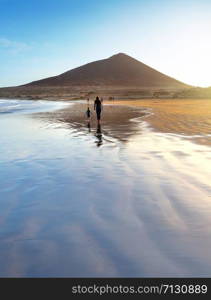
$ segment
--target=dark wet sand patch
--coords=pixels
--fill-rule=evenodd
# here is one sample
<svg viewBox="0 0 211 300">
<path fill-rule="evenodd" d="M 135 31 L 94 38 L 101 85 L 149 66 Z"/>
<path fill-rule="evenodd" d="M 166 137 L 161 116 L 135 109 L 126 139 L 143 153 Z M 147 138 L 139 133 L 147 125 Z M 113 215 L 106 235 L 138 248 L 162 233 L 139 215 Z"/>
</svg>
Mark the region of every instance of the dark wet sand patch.
<svg viewBox="0 0 211 300">
<path fill-rule="evenodd" d="M 102 113 L 101 126 L 101 131 L 106 135 L 117 139 L 121 141 L 127 141 L 130 137 L 139 132 L 141 132 L 140 126 L 138 126 L 139 122 L 133 122 L 134 119 L 143 117 L 146 113 L 142 109 L 135 107 L 124 106 L 114 105 L 104 105 Z M 52 112 L 42 113 L 33 115 L 43 120 L 49 124 L 58 124 L 59 127 L 68 128 L 69 127 L 73 129 L 80 130 L 82 133 L 92 129 L 97 130 L 98 126 L 96 118 L 96 113 L 91 105 L 91 117 L 89 121 L 86 116 L 87 104 L 79 103 L 75 103 L 69 106 L 64 109 Z"/>
</svg>

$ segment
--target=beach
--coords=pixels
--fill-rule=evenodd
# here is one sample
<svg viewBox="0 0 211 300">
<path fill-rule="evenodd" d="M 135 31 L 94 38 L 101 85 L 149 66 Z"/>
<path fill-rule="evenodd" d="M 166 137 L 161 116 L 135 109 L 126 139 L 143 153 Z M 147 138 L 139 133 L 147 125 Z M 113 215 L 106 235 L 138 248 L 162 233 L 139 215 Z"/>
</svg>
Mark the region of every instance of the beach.
<svg viewBox="0 0 211 300">
<path fill-rule="evenodd" d="M 175 99 L 177 100 L 169 99 L 148 99 L 146 100 L 133 100 L 115 101 L 115 105 L 127 105 L 131 107 L 145 107 L 152 112 L 150 116 L 147 116 L 147 121 L 153 129 L 160 132 L 167 133 L 178 134 L 199 143 L 211 146 L 211 99 Z"/>
<path fill-rule="evenodd" d="M 210 150 L 211 142 L 211 100 L 167 100 L 154 99 L 131 101 L 106 101 L 103 109 L 101 127 L 97 125 L 92 102 L 90 122 L 85 115 L 87 104 L 83 101 L 42 101 L 0 100 L 0 124 L 2 131 L 0 151 L 0 277 L 7 277 L 211 277 L 211 257 L 210 253 L 211 241 L 210 229 L 211 223 L 211 154 Z"/>
</svg>

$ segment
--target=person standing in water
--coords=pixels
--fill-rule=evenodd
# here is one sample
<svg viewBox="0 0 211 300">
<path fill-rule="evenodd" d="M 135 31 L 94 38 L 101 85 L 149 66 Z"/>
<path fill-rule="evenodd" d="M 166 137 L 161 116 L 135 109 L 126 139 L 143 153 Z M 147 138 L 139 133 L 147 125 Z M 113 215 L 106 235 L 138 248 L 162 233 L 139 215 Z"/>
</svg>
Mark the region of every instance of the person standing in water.
<svg viewBox="0 0 211 300">
<path fill-rule="evenodd" d="M 100 97 L 96 97 L 96 99 L 94 103 L 94 110 L 96 110 L 96 112 L 98 123 L 100 122 L 101 117 L 102 103 L 99 98 Z"/>
</svg>

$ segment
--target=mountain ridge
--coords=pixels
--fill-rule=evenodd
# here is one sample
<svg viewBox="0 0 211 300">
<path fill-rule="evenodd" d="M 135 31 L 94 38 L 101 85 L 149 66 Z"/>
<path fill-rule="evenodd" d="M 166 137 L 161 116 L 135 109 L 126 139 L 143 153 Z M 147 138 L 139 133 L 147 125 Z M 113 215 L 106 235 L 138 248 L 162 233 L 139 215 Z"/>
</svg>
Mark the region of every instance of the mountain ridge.
<svg viewBox="0 0 211 300">
<path fill-rule="evenodd" d="M 193 87 L 164 74 L 160 72 L 132 57 L 124 53 L 117 53 L 108 58 L 92 62 L 86 64 L 67 71 L 59 75 L 42 79 L 18 86 L 10 87 L 0 88 L 0 98 L 35 99 L 56 99 L 54 100 L 62 99 L 66 100 L 85 99 L 88 97 L 93 97 L 100 95 L 108 99 L 115 97 L 121 99 L 131 99 L 168 97 L 173 98 L 195 95 L 195 89 L 192 94 Z M 197 94 L 201 94 L 201 90 Z"/>
<path fill-rule="evenodd" d="M 143 88 L 147 87 L 172 88 L 181 88 L 190 87 L 190 86 L 160 72 L 130 56 L 124 53 L 119 53 L 113 55 L 108 58 L 92 62 L 86 64 L 67 71 L 59 75 L 31 82 L 27 84 L 21 85 L 22 87 L 31 86 L 82 86 L 86 85 L 97 86 L 127 86 Z"/>
</svg>

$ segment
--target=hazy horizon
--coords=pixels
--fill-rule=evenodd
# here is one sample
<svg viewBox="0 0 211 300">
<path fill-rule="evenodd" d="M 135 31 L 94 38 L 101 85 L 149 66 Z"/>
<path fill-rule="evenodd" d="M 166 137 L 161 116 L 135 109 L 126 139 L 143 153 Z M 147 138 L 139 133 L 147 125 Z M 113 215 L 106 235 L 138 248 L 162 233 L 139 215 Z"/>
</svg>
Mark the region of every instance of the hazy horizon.
<svg viewBox="0 0 211 300">
<path fill-rule="evenodd" d="M 14 86 L 57 75 L 90 62 L 107 58 L 117 53 L 122 52 L 163 73 L 187 84 L 204 87 L 211 86 L 211 62 L 209 55 L 211 48 L 211 41 L 209 30 L 211 23 L 211 3 L 207 0 L 198 1 L 194 0 L 180 1 L 152 0 L 148 1 L 128 0 L 109 0 L 105 2 L 100 2 L 95 0 L 87 1 L 69 1 L 65 0 L 57 1 L 34 1 L 0 0 L 0 8 L 1 14 L 0 25 L 2 29 L 0 33 L 0 54 L 1 60 L 0 79 L 0 87 Z"/>
</svg>

